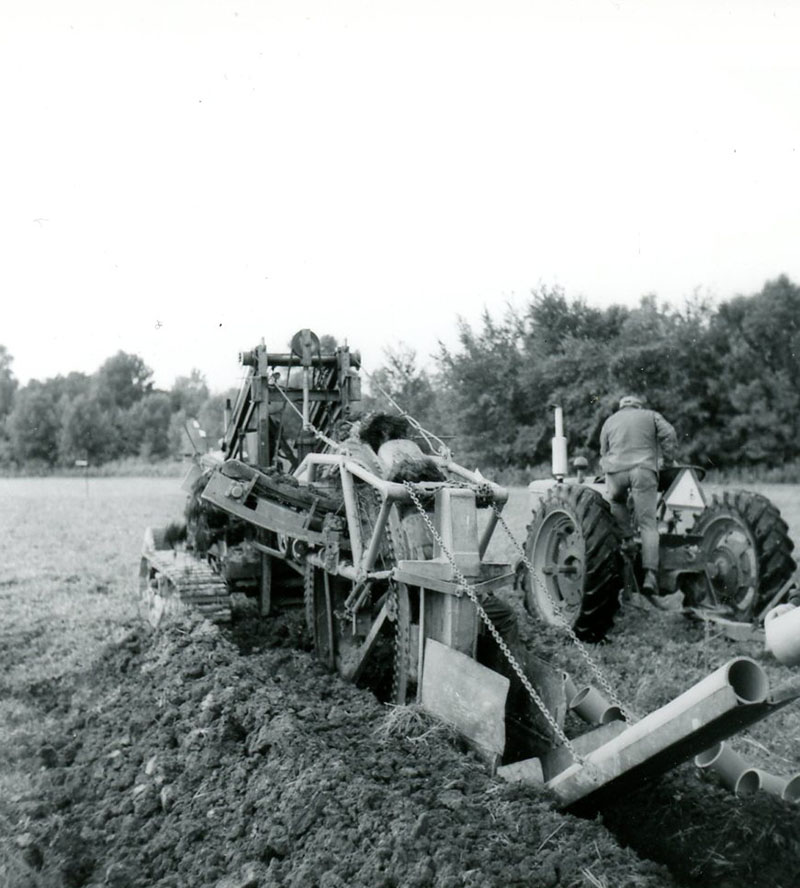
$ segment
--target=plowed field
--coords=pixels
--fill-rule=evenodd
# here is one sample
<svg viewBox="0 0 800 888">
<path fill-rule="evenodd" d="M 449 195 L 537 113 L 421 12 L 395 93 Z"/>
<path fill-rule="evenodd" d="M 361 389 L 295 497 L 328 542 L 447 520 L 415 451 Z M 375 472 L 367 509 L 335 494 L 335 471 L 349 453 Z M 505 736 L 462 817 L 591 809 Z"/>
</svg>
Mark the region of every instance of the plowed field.
<svg viewBox="0 0 800 888">
<path fill-rule="evenodd" d="M 689 764 L 610 803 L 588 819 L 559 812 L 544 792 L 501 783 L 447 731 L 412 713 L 402 715 L 327 672 L 314 660 L 298 613 L 259 623 L 242 611 L 229 630 L 187 617 L 155 636 L 136 620 L 132 597 L 142 528 L 179 516 L 183 499 L 172 481 L 90 481 L 88 494 L 82 482 L 0 482 L 0 524 L 6 555 L 0 572 L 0 886 L 213 886 L 219 888 L 270 886 L 608 886 L 794 886 L 800 852 L 800 808 L 762 794 L 739 800 Z M 759 642 L 735 642 L 674 614 L 628 606 L 620 614 L 609 643 L 591 649 L 622 697 L 639 715 L 657 707 L 738 653 L 758 659 L 775 686 L 793 675 L 762 652 Z M 754 765 L 785 776 L 799 772 L 800 704 L 734 738 L 732 745 Z M 532 621 L 517 607 L 527 645 L 580 679 L 588 678 L 568 640 Z M 513 505 L 521 534 L 525 511 L 521 498 Z"/>
</svg>

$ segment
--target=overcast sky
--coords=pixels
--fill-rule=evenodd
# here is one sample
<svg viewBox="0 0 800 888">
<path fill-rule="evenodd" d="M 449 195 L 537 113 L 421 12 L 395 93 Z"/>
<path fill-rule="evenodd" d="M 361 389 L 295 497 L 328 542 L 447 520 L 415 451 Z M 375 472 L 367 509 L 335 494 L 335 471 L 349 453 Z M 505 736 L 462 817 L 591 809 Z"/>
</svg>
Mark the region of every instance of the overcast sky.
<svg viewBox="0 0 800 888">
<path fill-rule="evenodd" d="M 644 292 L 678 304 L 697 289 L 720 299 L 755 291 L 782 272 L 800 283 L 800 3 L 594 0 L 362 0 L 10 0 L 0 6 L 0 109 L 3 131 L 0 204 L 0 342 L 12 352 L 19 380 L 95 368 L 119 348 L 143 355 L 162 387 L 197 366 L 217 389 L 237 383 L 237 352 L 260 341 L 279 351 L 301 326 L 347 339 L 374 369 L 384 348 L 405 340 L 426 360 L 440 338 L 453 344 L 457 314 L 475 323 L 484 307 L 497 314 L 541 284 L 557 285 L 595 305 L 635 304 Z"/>
</svg>

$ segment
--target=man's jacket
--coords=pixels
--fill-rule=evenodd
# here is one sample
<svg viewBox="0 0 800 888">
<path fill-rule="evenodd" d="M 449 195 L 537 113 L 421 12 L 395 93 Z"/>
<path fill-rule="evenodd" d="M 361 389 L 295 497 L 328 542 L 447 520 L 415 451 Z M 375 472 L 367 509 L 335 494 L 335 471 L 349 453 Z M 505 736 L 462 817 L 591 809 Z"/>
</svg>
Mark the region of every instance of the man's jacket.
<svg viewBox="0 0 800 888">
<path fill-rule="evenodd" d="M 624 407 L 608 418 L 601 429 L 600 442 L 601 464 L 606 474 L 628 470 L 638 466 L 649 468 L 657 472 L 660 461 L 670 461 L 674 458 L 677 442 L 675 430 L 657 411 L 634 407 Z"/>
</svg>

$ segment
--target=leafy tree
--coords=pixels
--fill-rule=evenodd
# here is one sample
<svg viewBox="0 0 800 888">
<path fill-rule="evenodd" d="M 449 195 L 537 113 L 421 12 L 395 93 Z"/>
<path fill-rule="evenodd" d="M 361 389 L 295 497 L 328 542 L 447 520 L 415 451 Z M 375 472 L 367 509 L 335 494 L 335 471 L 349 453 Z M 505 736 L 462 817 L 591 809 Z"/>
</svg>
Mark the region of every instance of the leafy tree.
<svg viewBox="0 0 800 888">
<path fill-rule="evenodd" d="M 102 406 L 108 408 L 115 407 L 123 411 L 130 409 L 134 404 L 152 391 L 152 371 L 144 362 L 140 356 L 120 351 L 115 355 L 104 362 L 94 376 L 94 381 L 97 398 Z"/>
<path fill-rule="evenodd" d="M 169 431 L 172 412 L 169 393 L 163 392 L 151 392 L 135 403 L 124 416 L 124 426 L 126 434 L 126 449 L 128 453 L 133 453 L 148 459 L 167 458 L 170 454 L 170 444 Z"/>
<path fill-rule="evenodd" d="M 627 309 L 616 305 L 606 309 L 599 309 L 588 306 L 583 299 L 568 300 L 561 289 L 543 287 L 533 293 L 524 316 L 525 351 L 540 356 L 562 352 L 567 344 L 579 340 L 587 340 L 607 342 L 617 337 L 629 314 Z"/>
<path fill-rule="evenodd" d="M 210 395 L 198 412 L 197 417 L 201 427 L 205 431 L 212 450 L 216 448 L 225 431 L 224 426 L 224 417 L 226 401 L 230 401 L 234 405 L 238 393 L 238 389 L 232 388 L 225 392 Z"/>
<path fill-rule="evenodd" d="M 422 426 L 437 434 L 443 431 L 437 407 L 437 396 L 434 378 L 424 369 L 419 368 L 415 351 L 401 342 L 397 347 L 383 349 L 386 363 L 371 374 L 370 383 L 371 398 L 364 405 L 367 410 L 378 409 L 396 413 L 397 406 L 418 421 Z"/>
<path fill-rule="evenodd" d="M 527 417 L 521 408 L 525 401 L 525 393 L 520 384 L 523 359 L 521 348 L 522 321 L 510 307 L 501 322 L 495 322 L 487 311 L 483 313 L 480 330 L 474 331 L 463 318 L 458 321 L 459 350 L 450 351 L 442 345 L 438 360 L 443 388 L 442 397 L 443 413 L 456 434 L 455 448 L 463 461 L 480 461 L 499 467 L 516 464 L 526 454 L 520 450 L 519 440 L 525 438 Z"/>
<path fill-rule="evenodd" d="M 13 362 L 13 358 L 4 345 L 0 345 L 0 428 L 2 425 L 2 421 L 11 411 L 13 406 L 14 396 L 18 386 L 18 382 L 14 376 L 11 366 Z"/>
<path fill-rule="evenodd" d="M 13 409 L 8 418 L 7 425 L 15 460 L 20 463 L 31 461 L 40 461 L 53 466 L 58 460 L 58 440 L 60 428 L 60 418 L 56 388 L 50 379 L 44 383 L 32 379 L 28 384 L 17 392 Z"/>
<path fill-rule="evenodd" d="M 94 464 L 103 462 L 118 452 L 117 430 L 108 412 L 103 409 L 95 398 L 88 393 L 81 393 L 74 398 L 65 402 L 61 417 L 58 445 L 60 461 L 66 465 L 77 459 L 87 459 Z"/>
<path fill-rule="evenodd" d="M 190 417 L 197 417 L 203 405 L 208 399 L 210 394 L 205 377 L 197 368 L 191 370 L 189 376 L 180 376 L 176 378 L 170 391 L 171 407 L 173 411 L 182 411 Z"/>
</svg>

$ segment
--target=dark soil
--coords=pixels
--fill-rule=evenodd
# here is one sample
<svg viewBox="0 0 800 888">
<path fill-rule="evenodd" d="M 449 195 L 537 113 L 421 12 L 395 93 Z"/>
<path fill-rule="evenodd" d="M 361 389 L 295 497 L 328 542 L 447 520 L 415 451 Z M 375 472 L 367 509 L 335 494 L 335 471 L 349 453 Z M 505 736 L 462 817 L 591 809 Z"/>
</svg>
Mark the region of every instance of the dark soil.
<svg viewBox="0 0 800 888">
<path fill-rule="evenodd" d="M 371 695 L 326 672 L 309 654 L 294 647 L 303 634 L 292 617 L 272 622 L 269 632 L 245 621 L 232 636 L 199 619 L 187 618 L 156 635 L 134 626 L 122 643 L 109 648 L 82 688 L 41 698 L 50 712 L 62 711 L 64 729 L 34 750 L 40 771 L 36 796 L 2 801 L 5 816 L 20 825 L 14 838 L 19 868 L 28 867 L 32 883 L 69 886 L 179 886 L 336 888 L 340 886 L 469 886 L 560 885 L 657 886 L 674 884 L 666 870 L 621 847 L 600 823 L 559 814 L 543 794 L 498 782 L 445 731 L 417 716 L 402 731 L 376 732 L 392 714 Z"/>
<path fill-rule="evenodd" d="M 739 801 L 687 765 L 587 818 L 559 812 L 545 792 L 502 783 L 449 733 L 417 714 L 404 719 L 369 694 L 328 673 L 310 654 L 298 613 L 264 622 L 243 618 L 228 631 L 191 616 L 170 624 L 158 634 L 134 625 L 120 644 L 111 645 L 83 681 L 35 690 L 43 712 L 60 715 L 62 730 L 31 747 L 31 766 L 38 768 L 37 793 L 0 801 L 0 820 L 17 825 L 13 837 L 17 885 L 194 888 L 394 886 L 401 888 L 483 886 L 723 886 L 737 888 L 793 886 L 800 847 L 799 809 L 763 796 Z M 557 662 L 562 641 L 539 637 L 540 641 Z"/>
</svg>

